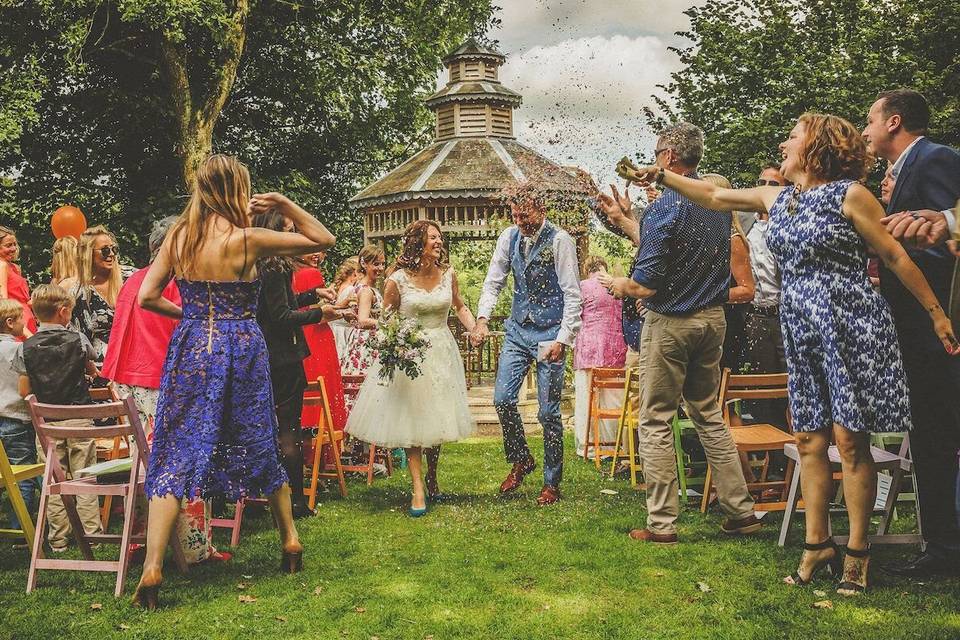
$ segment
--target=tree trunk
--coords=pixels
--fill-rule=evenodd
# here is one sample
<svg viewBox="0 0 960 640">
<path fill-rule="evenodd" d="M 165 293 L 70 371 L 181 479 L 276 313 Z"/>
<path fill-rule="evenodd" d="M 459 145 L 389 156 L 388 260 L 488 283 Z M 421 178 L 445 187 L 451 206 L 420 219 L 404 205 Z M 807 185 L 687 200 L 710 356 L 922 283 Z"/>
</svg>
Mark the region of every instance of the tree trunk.
<svg viewBox="0 0 960 640">
<path fill-rule="evenodd" d="M 183 42 L 178 42 L 164 35 L 161 41 L 161 69 L 169 90 L 170 106 L 176 126 L 176 139 L 175 154 L 180 161 L 182 178 L 187 189 L 192 190 L 198 166 L 212 150 L 214 128 L 234 83 L 238 66 L 243 53 L 249 9 L 249 0 L 234 0 L 232 12 L 221 36 L 215 39 L 222 44 L 211 53 L 217 70 L 211 78 L 191 78 L 188 49 Z M 203 69 L 208 65 L 198 64 L 193 67 Z"/>
</svg>

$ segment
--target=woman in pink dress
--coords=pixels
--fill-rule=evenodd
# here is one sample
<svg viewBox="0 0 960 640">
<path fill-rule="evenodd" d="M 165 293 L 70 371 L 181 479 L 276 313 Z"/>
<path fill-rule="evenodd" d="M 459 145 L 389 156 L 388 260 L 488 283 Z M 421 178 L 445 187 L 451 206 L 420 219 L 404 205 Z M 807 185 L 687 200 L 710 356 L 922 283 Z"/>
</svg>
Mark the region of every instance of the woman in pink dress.
<svg viewBox="0 0 960 640">
<path fill-rule="evenodd" d="M 23 308 L 25 325 L 24 338 L 30 337 L 37 329 L 36 321 L 29 303 L 30 295 L 28 284 L 21 274 L 19 268 L 15 263 L 19 257 L 19 245 L 14 231 L 4 226 L 0 226 L 0 298 L 17 300 Z"/>
<path fill-rule="evenodd" d="M 596 277 L 607 272 L 608 265 L 601 256 L 589 256 L 583 265 L 588 277 L 580 283 L 582 299 L 582 324 L 574 348 L 575 405 L 574 428 L 577 455 L 582 455 L 585 443 L 593 441 L 593 434 L 588 430 L 589 396 L 592 368 L 620 368 L 624 366 L 627 348 L 622 331 L 621 318 L 621 301 L 612 296 Z M 600 393 L 599 401 L 602 409 L 621 406 L 623 394 L 615 390 L 605 390 Z M 616 436 L 617 423 L 613 420 L 605 420 L 600 423 L 600 442 L 612 442 Z M 592 445 L 588 451 L 588 456 L 593 456 Z"/>
</svg>

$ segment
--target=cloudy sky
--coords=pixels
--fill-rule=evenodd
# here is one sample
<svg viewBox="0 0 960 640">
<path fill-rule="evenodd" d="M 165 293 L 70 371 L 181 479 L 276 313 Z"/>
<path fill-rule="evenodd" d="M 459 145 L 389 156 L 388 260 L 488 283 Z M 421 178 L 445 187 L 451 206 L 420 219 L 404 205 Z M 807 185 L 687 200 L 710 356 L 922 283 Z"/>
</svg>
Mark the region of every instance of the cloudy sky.
<svg viewBox="0 0 960 640">
<path fill-rule="evenodd" d="M 644 125 L 642 106 L 653 106 L 649 96 L 658 92 L 655 85 L 668 81 L 670 73 L 679 67 L 677 56 L 666 49 L 670 46 L 683 46 L 688 42 L 673 35 L 689 25 L 683 10 L 704 0 L 500 0 L 502 28 L 490 34 L 508 58 L 500 76 L 503 84 L 523 94 L 523 104 L 515 113 L 515 133 L 519 140 L 558 162 L 584 167 L 604 185 L 614 178 L 613 167 L 622 156 L 654 145 L 652 134 Z"/>
</svg>

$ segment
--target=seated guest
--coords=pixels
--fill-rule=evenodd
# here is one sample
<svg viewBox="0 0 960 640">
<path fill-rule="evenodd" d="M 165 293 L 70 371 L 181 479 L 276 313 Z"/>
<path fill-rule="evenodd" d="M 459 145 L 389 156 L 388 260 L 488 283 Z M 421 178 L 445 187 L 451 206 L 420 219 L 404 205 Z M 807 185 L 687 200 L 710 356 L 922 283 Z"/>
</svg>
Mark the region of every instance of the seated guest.
<svg viewBox="0 0 960 640">
<path fill-rule="evenodd" d="M 116 299 L 115 313 L 101 376 L 114 382 L 120 397 L 132 396 L 136 403 L 148 444 L 153 442 L 154 418 L 157 410 L 161 373 L 170 340 L 177 324 L 176 320 L 142 309 L 137 302 L 137 296 L 141 285 L 149 270 L 149 266 L 134 272 L 122 286 Z M 209 501 L 182 498 L 176 529 L 187 563 L 230 560 L 231 554 L 218 552 L 212 542 L 211 515 Z M 177 220 L 177 216 L 170 216 L 155 223 L 149 237 L 149 246 L 152 259 L 156 256 L 169 229 Z M 179 306 L 181 302 L 176 283 L 172 279 L 163 292 L 164 298 Z M 137 508 L 145 513 L 145 502 Z"/>
<path fill-rule="evenodd" d="M 36 436 L 26 404 L 19 393 L 19 375 L 12 369 L 24 332 L 25 322 L 23 308 L 16 300 L 0 299 L 0 440 L 11 465 L 35 464 L 37 460 Z M 26 508 L 32 512 L 33 495 L 38 482 L 34 479 L 28 479 L 17 483 Z M 11 510 L 10 529 L 21 529 L 15 513 Z"/>
<path fill-rule="evenodd" d="M 575 406 L 574 431 L 577 455 L 583 455 L 584 443 L 593 443 L 593 434 L 588 427 L 590 399 L 591 368 L 623 368 L 625 360 L 626 347 L 621 326 L 621 301 L 615 299 L 597 279 L 597 274 L 607 272 L 608 266 L 605 260 L 598 256 L 589 256 L 583 265 L 588 277 L 580 283 L 582 302 L 582 326 L 574 344 Z M 599 404 L 601 408 L 619 407 L 622 402 L 623 392 L 613 389 L 600 391 Z M 617 420 L 604 420 L 599 424 L 600 442 L 613 442 L 616 437 Z M 592 444 L 587 453 L 587 457 L 594 456 Z"/>
<path fill-rule="evenodd" d="M 88 379 L 98 377 L 98 372 L 94 362 L 95 352 L 87 337 L 68 328 L 73 314 L 74 298 L 58 285 L 41 285 L 35 289 L 31 297 L 31 305 L 39 322 L 37 333 L 23 343 L 14 361 L 13 369 L 20 374 L 19 389 L 21 396 L 25 397 L 34 392 L 39 402 L 63 405 L 80 405 L 92 403 L 88 388 Z M 54 451 L 68 479 L 78 470 L 96 463 L 96 448 L 93 438 L 54 440 Z M 61 497 L 51 494 L 47 503 L 48 541 L 54 553 L 61 553 L 67 549 L 71 527 Z M 76 507 L 86 534 L 97 534 L 102 532 L 98 498 L 94 495 L 76 496 Z M 66 426 L 93 426 L 89 420 L 69 420 L 61 423 Z M 45 461 L 46 451 L 40 450 L 40 459 Z"/>
</svg>

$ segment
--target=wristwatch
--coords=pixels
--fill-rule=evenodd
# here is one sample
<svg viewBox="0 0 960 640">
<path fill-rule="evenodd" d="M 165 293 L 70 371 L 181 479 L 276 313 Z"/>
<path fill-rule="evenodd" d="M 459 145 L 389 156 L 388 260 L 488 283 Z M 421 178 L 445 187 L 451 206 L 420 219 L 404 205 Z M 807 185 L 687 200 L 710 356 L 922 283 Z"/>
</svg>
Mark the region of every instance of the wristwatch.
<svg viewBox="0 0 960 640">
<path fill-rule="evenodd" d="M 664 168 L 660 167 L 658 171 L 654 180 L 654 184 L 661 185 L 664 178 L 665 172 Z"/>
</svg>

